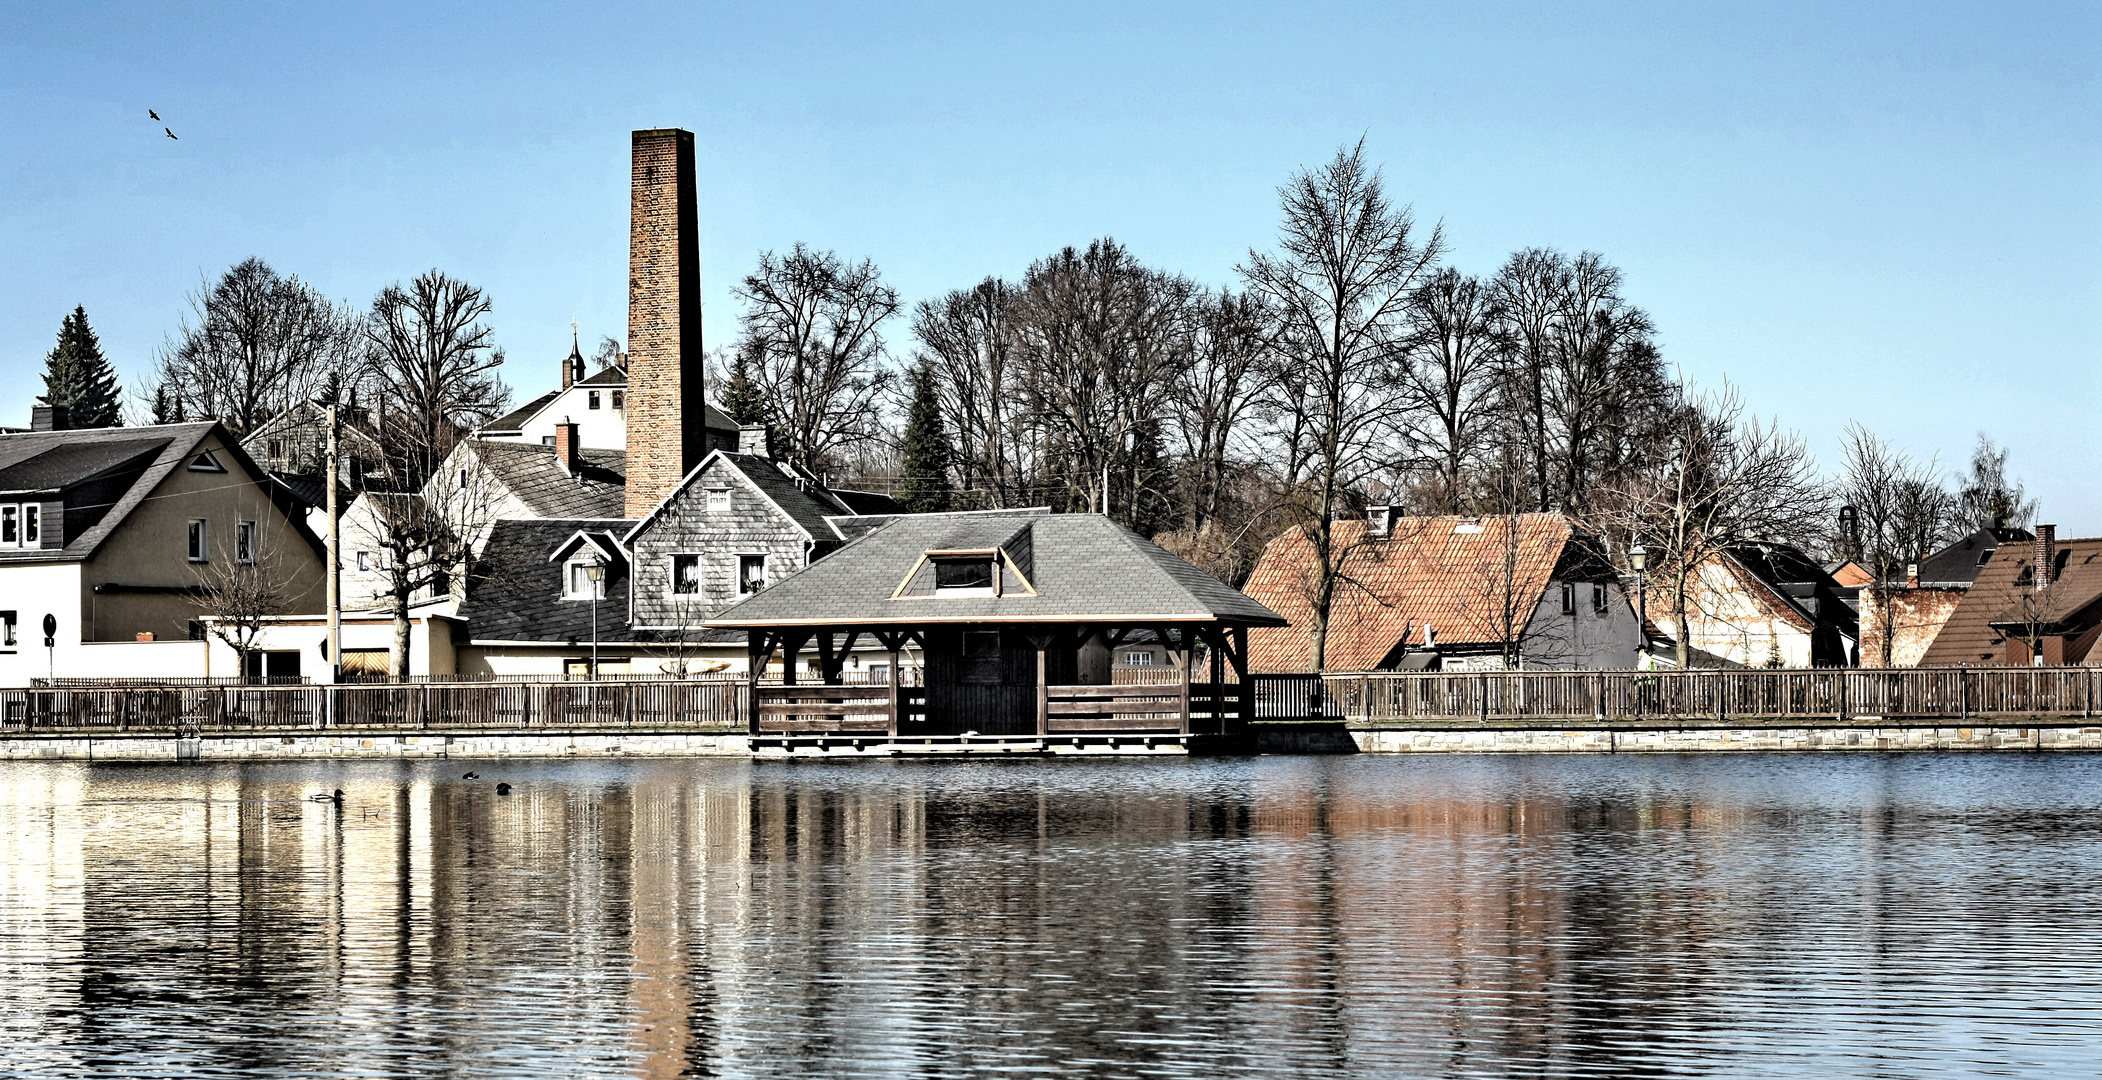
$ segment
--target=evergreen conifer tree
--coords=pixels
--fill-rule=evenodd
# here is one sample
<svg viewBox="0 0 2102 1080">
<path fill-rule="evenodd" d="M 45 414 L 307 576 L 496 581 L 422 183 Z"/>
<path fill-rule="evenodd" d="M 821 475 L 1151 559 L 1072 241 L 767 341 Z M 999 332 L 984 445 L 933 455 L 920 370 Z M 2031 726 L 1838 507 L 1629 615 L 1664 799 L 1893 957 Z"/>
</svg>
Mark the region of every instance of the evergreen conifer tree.
<svg viewBox="0 0 2102 1080">
<path fill-rule="evenodd" d="M 180 401 L 171 401 L 171 396 L 165 383 L 155 386 L 150 423 L 156 425 L 179 422 L 180 412 Z"/>
<path fill-rule="evenodd" d="M 952 507 L 953 491 L 949 476 L 949 448 L 942 426 L 934 374 L 929 364 L 922 363 L 912 373 L 912 397 L 903 438 L 903 477 L 899 489 L 899 501 L 907 511 L 917 513 L 949 511 Z"/>
<path fill-rule="evenodd" d="M 56 345 L 47 358 L 47 367 L 44 375 L 45 393 L 37 399 L 43 404 L 64 407 L 68 410 L 70 426 L 76 428 L 107 428 L 121 425 L 116 375 L 100 349 L 99 341 L 89 325 L 83 307 L 77 305 L 75 311 L 64 318 Z"/>
<path fill-rule="evenodd" d="M 720 396 L 720 407 L 729 418 L 740 425 L 764 423 L 764 403 L 762 394 L 755 381 L 751 378 L 748 359 L 740 353 L 733 360 L 728 380 Z"/>
</svg>

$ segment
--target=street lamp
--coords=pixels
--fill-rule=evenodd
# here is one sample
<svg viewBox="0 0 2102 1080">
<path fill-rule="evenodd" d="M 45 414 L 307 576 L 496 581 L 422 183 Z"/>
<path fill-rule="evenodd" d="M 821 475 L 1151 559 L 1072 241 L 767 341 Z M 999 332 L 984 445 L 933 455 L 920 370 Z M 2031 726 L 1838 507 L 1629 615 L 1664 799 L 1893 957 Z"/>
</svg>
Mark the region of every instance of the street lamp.
<svg viewBox="0 0 2102 1080">
<path fill-rule="evenodd" d="M 585 574 L 590 584 L 591 591 L 592 647 L 589 669 L 589 679 L 597 681 L 599 674 L 598 623 L 597 617 L 598 603 L 603 591 L 602 585 L 606 568 L 603 560 L 594 556 L 585 566 Z"/>
<path fill-rule="evenodd" d="M 1638 630 L 1642 643 L 1639 658 L 1646 670 L 1648 664 L 1649 646 L 1646 612 L 1646 572 L 1647 550 L 1638 541 L 1628 549 L 1628 561 L 1637 578 L 1638 618 Z"/>
</svg>

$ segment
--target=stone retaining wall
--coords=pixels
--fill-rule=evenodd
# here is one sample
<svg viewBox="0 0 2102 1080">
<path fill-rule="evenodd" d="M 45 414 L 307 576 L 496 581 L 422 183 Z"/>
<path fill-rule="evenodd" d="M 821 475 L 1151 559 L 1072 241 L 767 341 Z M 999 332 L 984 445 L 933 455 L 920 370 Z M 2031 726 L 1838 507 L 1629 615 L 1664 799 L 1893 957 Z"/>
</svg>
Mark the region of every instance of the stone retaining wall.
<svg viewBox="0 0 2102 1080">
<path fill-rule="evenodd" d="M 1359 751 L 1373 753 L 1590 753 L 1764 751 L 1899 751 L 2102 750 L 2102 726 L 2008 727 L 1847 727 L 1642 729 L 1386 729 L 1352 730 L 1349 735 Z"/>
<path fill-rule="evenodd" d="M 163 736 L 11 735 L 0 739 L 0 760 L 186 761 L 261 760 L 316 758 L 466 758 L 747 756 L 749 738 L 741 734 L 558 733 L 513 734 L 420 732 L 416 734 L 206 735 L 192 739 Z"/>
</svg>

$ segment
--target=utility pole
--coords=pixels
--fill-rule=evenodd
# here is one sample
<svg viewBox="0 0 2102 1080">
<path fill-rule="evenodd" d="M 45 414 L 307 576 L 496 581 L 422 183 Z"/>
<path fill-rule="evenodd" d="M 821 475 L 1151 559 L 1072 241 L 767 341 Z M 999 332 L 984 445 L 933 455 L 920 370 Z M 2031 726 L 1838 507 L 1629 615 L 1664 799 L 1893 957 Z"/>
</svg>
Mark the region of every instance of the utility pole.
<svg viewBox="0 0 2102 1080">
<path fill-rule="evenodd" d="M 341 676 L 341 579 L 339 499 L 338 490 L 339 462 L 339 405 L 332 400 L 328 408 L 326 496 L 327 528 L 326 556 L 327 560 L 326 597 L 328 624 L 327 645 L 331 684 L 339 683 Z"/>
</svg>

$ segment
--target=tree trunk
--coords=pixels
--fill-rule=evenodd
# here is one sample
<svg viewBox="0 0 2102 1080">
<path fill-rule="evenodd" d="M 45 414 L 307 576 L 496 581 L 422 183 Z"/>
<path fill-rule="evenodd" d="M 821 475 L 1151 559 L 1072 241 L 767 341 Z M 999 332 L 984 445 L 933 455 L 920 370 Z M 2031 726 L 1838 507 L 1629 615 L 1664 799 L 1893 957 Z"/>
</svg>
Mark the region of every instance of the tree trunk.
<svg viewBox="0 0 2102 1080">
<path fill-rule="evenodd" d="M 390 665 L 397 682 L 406 680 L 409 674 L 410 624 L 407 597 L 396 595 L 394 605 L 394 620 L 392 641 L 390 647 Z"/>
</svg>

